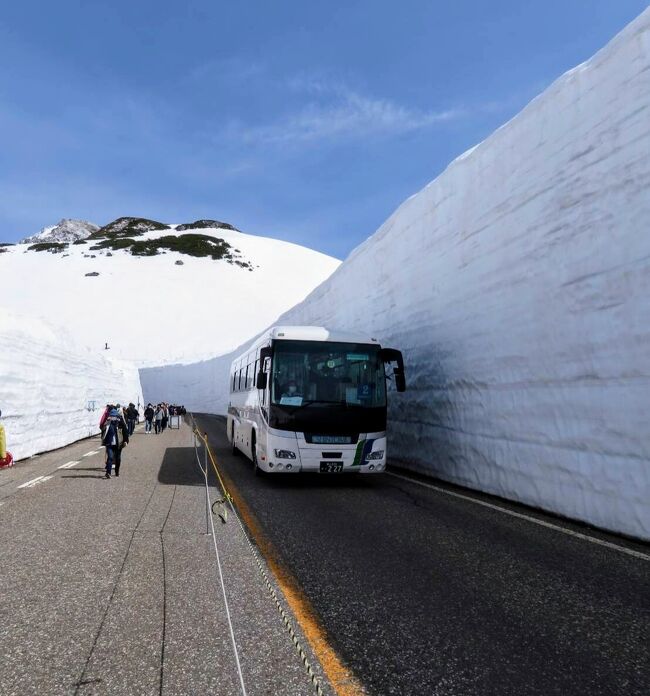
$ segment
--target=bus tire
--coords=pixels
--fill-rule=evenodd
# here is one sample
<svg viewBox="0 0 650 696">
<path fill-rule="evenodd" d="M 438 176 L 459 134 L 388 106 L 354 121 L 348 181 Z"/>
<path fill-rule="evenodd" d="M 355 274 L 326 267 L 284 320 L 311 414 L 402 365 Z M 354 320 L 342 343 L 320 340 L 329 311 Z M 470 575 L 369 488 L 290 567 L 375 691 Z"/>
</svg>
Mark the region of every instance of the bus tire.
<svg viewBox="0 0 650 696">
<path fill-rule="evenodd" d="M 235 437 L 235 423 L 233 419 L 231 426 L 231 452 L 233 456 L 238 456 L 239 452 L 239 451 L 236 444 Z"/>
<path fill-rule="evenodd" d="M 255 476 L 259 476 L 262 472 L 258 465 L 256 447 L 256 437 L 254 429 L 251 436 L 251 456 L 253 464 L 253 471 Z"/>
</svg>

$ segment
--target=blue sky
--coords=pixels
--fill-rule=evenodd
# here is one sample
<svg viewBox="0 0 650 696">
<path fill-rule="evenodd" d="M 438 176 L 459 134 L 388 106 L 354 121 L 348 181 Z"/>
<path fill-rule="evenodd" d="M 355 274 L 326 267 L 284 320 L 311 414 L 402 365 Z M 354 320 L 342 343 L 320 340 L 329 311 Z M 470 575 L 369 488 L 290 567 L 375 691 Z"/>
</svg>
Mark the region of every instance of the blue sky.
<svg viewBox="0 0 650 696">
<path fill-rule="evenodd" d="M 14 241 L 64 217 L 79 217 L 103 224 L 121 215 L 137 215 L 178 223 L 204 217 L 223 219 L 248 232 L 287 239 L 342 258 L 373 232 L 402 201 L 440 173 L 451 160 L 494 130 L 561 74 L 589 57 L 648 6 L 646 0 L 477 0 L 421 1 L 347 0 L 343 2 L 251 1 L 84 0 L 51 2 L 26 0 L 2 5 L 0 19 L 0 241 Z"/>
</svg>

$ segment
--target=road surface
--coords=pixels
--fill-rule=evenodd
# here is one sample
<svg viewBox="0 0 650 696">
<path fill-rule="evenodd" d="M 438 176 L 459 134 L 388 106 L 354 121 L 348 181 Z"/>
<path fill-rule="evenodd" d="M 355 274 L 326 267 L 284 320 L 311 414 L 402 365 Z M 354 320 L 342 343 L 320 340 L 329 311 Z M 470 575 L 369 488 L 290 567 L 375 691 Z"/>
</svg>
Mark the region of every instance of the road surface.
<svg viewBox="0 0 650 696">
<path fill-rule="evenodd" d="M 261 546 L 266 545 L 305 593 L 334 648 L 371 695 L 548 695 L 625 696 L 650 694 L 650 548 L 477 494 L 484 505 L 452 495 L 459 490 L 440 483 L 441 491 L 391 474 L 351 478 L 293 475 L 255 477 L 249 460 L 231 455 L 222 417 L 196 416 L 200 428 L 208 433 L 219 463 L 231 482 L 234 494 L 256 519 Z M 585 535 L 623 549 L 592 542 L 572 534 Z M 502 505 L 516 515 L 487 506 Z"/>
</svg>

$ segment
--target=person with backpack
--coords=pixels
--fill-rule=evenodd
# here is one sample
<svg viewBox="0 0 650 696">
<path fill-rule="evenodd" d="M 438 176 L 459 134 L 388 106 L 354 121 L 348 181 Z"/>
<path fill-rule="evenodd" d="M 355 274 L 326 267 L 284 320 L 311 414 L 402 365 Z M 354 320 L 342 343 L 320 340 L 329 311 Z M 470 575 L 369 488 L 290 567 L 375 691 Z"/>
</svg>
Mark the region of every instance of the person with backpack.
<svg viewBox="0 0 650 696">
<path fill-rule="evenodd" d="M 106 448 L 106 463 L 105 478 L 110 480 L 112 467 L 114 466 L 115 476 L 119 476 L 122 449 L 128 444 L 129 438 L 128 428 L 123 417 L 118 409 L 112 408 L 105 421 L 102 433 L 102 443 Z"/>
<path fill-rule="evenodd" d="M 103 431 L 104 426 L 105 422 L 107 419 L 111 410 L 116 407 L 111 404 L 106 404 L 106 406 L 103 412 L 99 422 L 99 427 L 100 431 Z"/>
<path fill-rule="evenodd" d="M 148 403 L 146 408 L 144 412 L 145 424 L 145 433 L 150 434 L 152 431 L 152 424 L 154 417 L 155 413 L 152 404 Z"/>
</svg>

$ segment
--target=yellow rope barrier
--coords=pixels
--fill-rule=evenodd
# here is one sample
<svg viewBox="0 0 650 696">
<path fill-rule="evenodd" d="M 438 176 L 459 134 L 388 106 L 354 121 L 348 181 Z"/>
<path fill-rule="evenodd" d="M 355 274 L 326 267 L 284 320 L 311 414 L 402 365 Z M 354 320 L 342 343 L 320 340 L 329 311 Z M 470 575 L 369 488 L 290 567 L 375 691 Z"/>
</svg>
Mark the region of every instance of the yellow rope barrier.
<svg viewBox="0 0 650 696">
<path fill-rule="evenodd" d="M 202 440 L 204 444 L 216 476 L 224 493 L 225 498 L 230 502 L 234 501 L 222 478 L 218 469 L 208 441 L 207 434 L 201 434 L 199 430 L 196 427 L 193 432 Z"/>
</svg>

